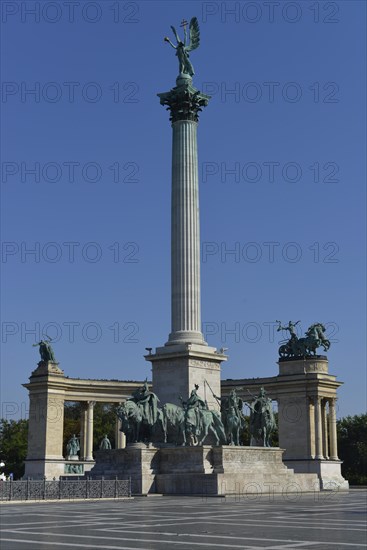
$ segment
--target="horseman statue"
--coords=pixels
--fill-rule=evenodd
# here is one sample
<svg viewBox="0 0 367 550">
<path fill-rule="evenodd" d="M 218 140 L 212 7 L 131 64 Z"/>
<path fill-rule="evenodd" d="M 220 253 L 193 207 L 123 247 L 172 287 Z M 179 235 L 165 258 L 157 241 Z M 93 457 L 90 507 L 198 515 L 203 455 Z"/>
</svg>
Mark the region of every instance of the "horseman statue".
<svg viewBox="0 0 367 550">
<path fill-rule="evenodd" d="M 199 437 L 203 430 L 202 419 L 202 415 L 199 411 L 209 410 L 208 407 L 207 402 L 203 400 L 199 397 L 197 392 L 199 388 L 199 385 L 195 384 L 194 388 L 191 392 L 190 396 L 187 401 L 183 401 L 182 396 L 180 398 L 184 412 L 185 432 L 187 438 L 188 436 L 192 445 L 197 445 Z"/>
<path fill-rule="evenodd" d="M 216 445 L 222 444 L 226 444 L 226 434 L 221 419 L 220 414 L 216 411 L 209 410 L 206 400 L 201 399 L 197 394 L 199 387 L 196 383 L 191 393 L 189 398 L 186 402 L 180 397 L 182 403 L 184 414 L 184 433 L 186 444 L 191 445 L 202 445 L 210 434 L 213 436 Z"/>
<path fill-rule="evenodd" d="M 304 338 L 298 338 L 295 329 L 296 326 L 300 321 L 295 322 L 289 321 L 288 326 L 282 326 L 281 322 L 277 320 L 278 326 L 277 331 L 285 330 L 290 332 L 290 338 L 281 342 L 279 349 L 279 354 L 280 358 L 316 356 L 316 351 L 318 347 L 322 346 L 325 352 L 330 348 L 330 341 L 325 336 L 326 327 L 321 323 L 315 323 L 310 326 L 306 332 Z"/>
<path fill-rule="evenodd" d="M 246 423 L 243 413 L 243 401 L 237 394 L 235 389 L 232 389 L 229 396 L 223 397 L 214 396 L 221 405 L 221 416 L 225 431 L 228 445 L 240 446 L 240 430 L 244 428 Z"/>
<path fill-rule="evenodd" d="M 276 422 L 274 416 L 272 405 L 272 400 L 266 396 L 265 388 L 261 387 L 259 395 L 249 404 L 247 404 L 250 409 L 250 419 L 249 426 L 251 438 L 250 446 L 257 446 L 270 447 L 270 437 L 272 433 L 276 428 Z"/>
<path fill-rule="evenodd" d="M 134 391 L 131 397 L 126 400 L 123 404 L 119 406 L 116 412 L 121 421 L 121 429 L 126 435 L 128 443 L 144 442 L 151 441 L 153 433 L 161 416 L 158 407 L 159 400 L 156 394 L 149 390 L 148 384 L 146 379 L 143 386 Z"/>
<path fill-rule="evenodd" d="M 143 422 L 147 424 L 152 427 L 157 421 L 158 415 L 158 405 L 159 399 L 156 394 L 150 391 L 148 384 L 146 379 L 143 386 L 133 392 L 132 397 L 128 398 L 128 401 L 132 401 L 136 403 L 141 412 Z"/>
</svg>

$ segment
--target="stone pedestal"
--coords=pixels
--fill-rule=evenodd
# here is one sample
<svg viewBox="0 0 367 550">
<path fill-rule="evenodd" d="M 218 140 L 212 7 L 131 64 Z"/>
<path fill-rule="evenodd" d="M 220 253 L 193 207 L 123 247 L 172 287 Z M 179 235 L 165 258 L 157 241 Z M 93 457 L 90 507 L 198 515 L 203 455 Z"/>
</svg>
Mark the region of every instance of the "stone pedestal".
<svg viewBox="0 0 367 550">
<path fill-rule="evenodd" d="M 181 406 L 180 395 L 186 401 L 195 384 L 199 385 L 198 395 L 202 398 L 207 400 L 210 409 L 219 410 L 219 405 L 212 393 L 220 397 L 220 368 L 221 362 L 226 361 L 227 357 L 217 352 L 215 348 L 204 345 L 192 344 L 175 345 L 165 346 L 157 349 L 155 354 L 145 356 L 146 361 L 152 361 L 152 380 L 153 390 L 158 396 L 162 405 L 168 402 Z"/>
<path fill-rule="evenodd" d="M 96 466 L 89 472 L 93 478 L 103 476 L 108 478 L 117 476 L 121 479 L 131 477 L 133 494 L 142 494 L 155 493 L 171 495 L 179 494 L 202 495 L 238 495 L 270 493 L 279 493 L 283 494 L 320 491 L 320 485 L 317 473 L 307 473 L 295 474 L 293 470 L 286 467 L 282 461 L 283 450 L 278 448 L 215 446 L 206 445 L 198 447 L 137 448 L 133 446 L 118 450 L 96 451 Z"/>
<path fill-rule="evenodd" d="M 293 469 L 297 473 L 313 473 L 317 474 L 320 480 L 320 488 L 323 490 L 337 491 L 350 489 L 348 481 L 343 478 L 341 474 L 341 467 L 342 461 L 338 460 L 327 460 L 311 459 L 309 460 L 285 460 L 284 462 L 286 466 Z"/>
<path fill-rule="evenodd" d="M 132 494 L 144 495 L 156 492 L 155 481 L 155 475 L 159 468 L 159 457 L 158 453 L 159 449 L 153 447 L 149 448 L 142 444 L 128 446 L 125 449 L 101 450 L 95 452 L 96 465 L 90 472 L 91 478 L 98 478 L 102 477 L 113 479 L 117 476 L 118 478 L 123 479 L 131 478 L 131 488 Z"/>
</svg>

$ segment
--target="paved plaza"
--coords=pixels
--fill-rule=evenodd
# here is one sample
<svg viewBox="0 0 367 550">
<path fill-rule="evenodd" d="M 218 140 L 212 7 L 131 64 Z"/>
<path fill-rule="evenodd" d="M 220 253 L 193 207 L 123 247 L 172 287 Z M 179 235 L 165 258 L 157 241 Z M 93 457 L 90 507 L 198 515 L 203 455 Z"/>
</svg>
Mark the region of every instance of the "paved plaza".
<svg viewBox="0 0 367 550">
<path fill-rule="evenodd" d="M 346 550 L 366 547 L 366 490 L 352 490 L 348 493 L 294 494 L 257 497 L 253 495 L 241 498 L 162 497 L 158 496 L 136 498 L 129 500 L 79 501 L 46 503 L 2 504 L 0 508 L 1 518 L 1 550 L 31 550 L 66 548 L 74 549 L 81 548 L 113 550 L 117 549 L 166 550 L 173 548 L 180 550 L 191 550 L 203 548 L 221 549 L 225 548 L 242 549 L 295 549 Z"/>
</svg>

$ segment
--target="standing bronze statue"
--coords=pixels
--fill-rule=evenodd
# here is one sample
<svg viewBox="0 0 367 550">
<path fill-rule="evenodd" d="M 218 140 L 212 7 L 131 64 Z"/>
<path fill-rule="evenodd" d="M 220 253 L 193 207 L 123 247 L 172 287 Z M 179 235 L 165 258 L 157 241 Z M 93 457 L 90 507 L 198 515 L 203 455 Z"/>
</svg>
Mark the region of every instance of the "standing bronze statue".
<svg viewBox="0 0 367 550">
<path fill-rule="evenodd" d="M 170 44 L 172 48 L 174 48 L 179 61 L 179 74 L 188 74 L 191 78 L 195 73 L 193 67 L 189 59 L 189 52 L 194 50 L 199 47 L 200 41 L 200 32 L 197 18 L 193 17 L 190 22 L 189 27 L 189 44 L 187 44 L 187 30 L 186 32 L 187 21 L 184 20 L 181 25 L 184 30 L 184 41 L 181 40 L 174 26 L 170 26 L 177 41 L 177 46 L 174 45 L 168 37 L 164 37 L 164 41 Z"/>
<path fill-rule="evenodd" d="M 41 361 L 46 362 L 52 362 L 56 363 L 56 359 L 54 353 L 54 352 L 50 344 L 52 340 L 50 338 L 47 340 L 42 340 L 39 342 L 35 344 L 33 344 L 33 347 L 39 346 L 39 352 L 41 357 Z"/>
<path fill-rule="evenodd" d="M 66 447 L 67 453 L 68 458 L 72 457 L 76 457 L 79 450 L 80 450 L 80 446 L 79 441 L 76 437 L 74 433 L 73 435 L 69 440 Z"/>
<path fill-rule="evenodd" d="M 108 434 L 105 434 L 103 439 L 101 440 L 99 448 L 101 450 L 109 450 L 112 448 L 111 443 L 107 435 Z"/>
</svg>

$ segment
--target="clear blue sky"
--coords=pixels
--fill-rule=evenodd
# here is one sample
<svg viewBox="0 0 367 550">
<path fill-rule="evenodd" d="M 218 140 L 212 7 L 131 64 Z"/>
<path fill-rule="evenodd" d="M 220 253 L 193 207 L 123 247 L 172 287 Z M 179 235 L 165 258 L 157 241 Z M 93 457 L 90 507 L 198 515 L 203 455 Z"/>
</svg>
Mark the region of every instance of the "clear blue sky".
<svg viewBox="0 0 367 550">
<path fill-rule="evenodd" d="M 266 2 L 82 2 L 74 6 L 41 1 L 39 14 L 28 13 L 36 2 L 2 2 L 2 188 L 3 192 L 2 417 L 22 416 L 28 405 L 27 391 L 21 387 L 39 360 L 33 328 L 59 339 L 53 346 L 61 367 L 69 377 L 132 379 L 150 378 L 150 365 L 142 358 L 146 348 L 165 344 L 170 330 L 170 195 L 171 131 L 167 112 L 160 106 L 156 93 L 170 90 L 179 71 L 173 50 L 162 41 L 181 20 L 197 15 L 201 30 L 201 47 L 190 55 L 196 72 L 194 84 L 214 97 L 200 117 L 199 140 L 202 259 L 202 325 L 210 345 L 228 348 L 229 361 L 222 368 L 223 379 L 277 375 L 277 351 L 281 334 L 271 332 L 275 320 L 301 320 L 302 332 L 315 320 L 327 323 L 332 345 L 329 352 L 330 372 L 345 382 L 339 393 L 338 416 L 361 413 L 365 408 L 365 163 L 365 2 L 277 2 L 270 8 Z"/>
</svg>

